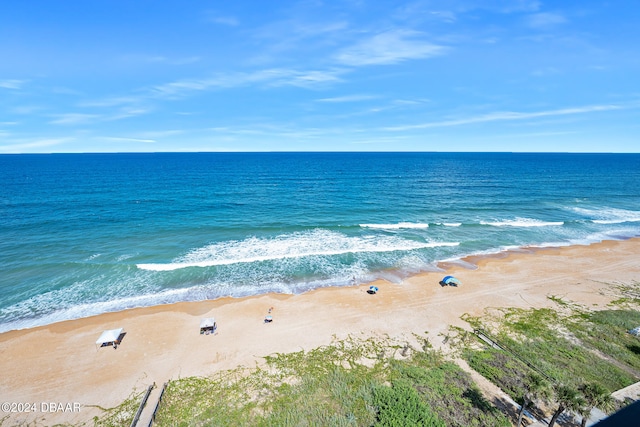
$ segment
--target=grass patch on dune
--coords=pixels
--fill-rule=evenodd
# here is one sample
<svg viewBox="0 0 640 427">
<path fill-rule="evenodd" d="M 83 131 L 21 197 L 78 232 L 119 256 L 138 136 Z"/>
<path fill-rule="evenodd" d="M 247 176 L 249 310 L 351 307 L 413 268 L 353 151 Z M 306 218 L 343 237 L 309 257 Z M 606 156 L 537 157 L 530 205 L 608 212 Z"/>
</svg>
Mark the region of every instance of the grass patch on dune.
<svg viewBox="0 0 640 427">
<path fill-rule="evenodd" d="M 481 426 L 485 425 L 508 426 L 510 422 L 483 397 L 468 375 L 456 365 L 445 360 L 442 355 L 428 348 L 412 350 L 386 340 L 365 340 L 349 339 L 316 349 L 286 354 L 278 354 L 267 357 L 265 365 L 253 369 L 225 372 L 209 378 L 187 378 L 172 382 L 168 388 L 156 421 L 159 426 L 201 425 L 220 426 L 388 426 L 397 425 L 436 426 Z"/>
<path fill-rule="evenodd" d="M 146 391 L 134 391 L 127 399 L 120 404 L 111 408 L 106 408 L 99 406 L 94 406 L 102 411 L 102 416 L 95 416 L 92 420 L 73 424 L 69 423 L 61 423 L 53 425 L 55 427 L 130 427 L 133 420 L 138 409 L 143 395 Z M 52 426 L 48 421 L 42 416 L 29 421 L 12 419 L 8 415 L 0 418 L 0 427 L 14 427 L 18 426 L 23 427 L 48 427 Z"/>
<path fill-rule="evenodd" d="M 608 357 L 622 363 L 636 372 L 636 376 L 640 376 L 640 338 L 632 335 L 627 331 L 640 326 L 640 312 L 633 310 L 602 310 L 580 315 L 567 325 L 568 329 L 582 342 L 590 348 L 596 349 Z"/>
<path fill-rule="evenodd" d="M 640 308 L 640 282 L 633 282 L 629 284 L 619 284 L 612 287 L 618 295 L 618 298 L 615 300 L 609 305 L 625 309 L 636 309 L 636 310 Z"/>
<path fill-rule="evenodd" d="M 599 382 L 612 392 L 638 380 L 633 375 L 595 352 L 593 347 L 572 332 L 579 328 L 585 332 L 595 325 L 588 319 L 583 320 L 583 315 L 566 317 L 550 309 L 535 309 L 533 310 L 510 310 L 505 319 L 503 329 L 499 334 L 499 339 L 524 360 L 528 361 L 555 380 L 562 383 L 577 385 L 586 382 Z M 589 340 L 593 343 L 597 340 Z"/>
<path fill-rule="evenodd" d="M 146 390 L 132 393 L 126 400 L 116 407 L 110 408 L 100 408 L 104 411 L 102 417 L 94 417 L 94 427 L 126 427 L 130 426 L 139 407 L 142 397 Z"/>
<path fill-rule="evenodd" d="M 474 326 L 489 330 L 491 335 L 505 350 L 491 348 L 478 340 L 464 347 L 463 356 L 473 368 L 498 386 L 518 401 L 522 401 L 525 391 L 523 378 L 534 369 L 548 376 L 551 382 L 565 384 L 576 387 L 586 383 L 599 383 L 611 392 L 620 389 L 640 380 L 640 340 L 627 332 L 630 328 L 640 325 L 640 313 L 634 310 L 615 310 L 589 311 L 563 302 L 559 310 L 549 309 L 508 309 L 503 311 L 503 317 L 499 319 L 473 319 Z"/>
</svg>

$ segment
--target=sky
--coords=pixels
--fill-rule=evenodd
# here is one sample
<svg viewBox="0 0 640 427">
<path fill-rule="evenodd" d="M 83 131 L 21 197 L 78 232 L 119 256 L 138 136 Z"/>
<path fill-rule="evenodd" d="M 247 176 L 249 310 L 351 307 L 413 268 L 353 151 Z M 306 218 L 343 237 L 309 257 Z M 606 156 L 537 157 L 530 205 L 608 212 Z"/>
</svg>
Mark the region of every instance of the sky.
<svg viewBox="0 0 640 427">
<path fill-rule="evenodd" d="M 366 0 L 234 0 L 148 0 L 24 0 L 0 2 L 0 153 L 235 151 L 413 151 L 640 152 L 640 2 L 627 0 L 600 1 L 590 0 L 418 0 L 412 1 Z"/>
</svg>

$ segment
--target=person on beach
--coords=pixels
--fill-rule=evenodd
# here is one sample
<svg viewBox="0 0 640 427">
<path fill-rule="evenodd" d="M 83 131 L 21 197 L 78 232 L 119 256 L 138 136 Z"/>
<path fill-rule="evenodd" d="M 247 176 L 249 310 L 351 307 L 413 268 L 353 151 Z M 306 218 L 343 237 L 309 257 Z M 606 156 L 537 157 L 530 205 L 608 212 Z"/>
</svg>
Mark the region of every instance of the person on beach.
<svg viewBox="0 0 640 427">
<path fill-rule="evenodd" d="M 271 315 L 273 308 L 274 307 L 270 307 L 268 310 L 268 314 L 265 316 L 264 323 L 270 323 L 274 320 L 273 319 Z"/>
</svg>

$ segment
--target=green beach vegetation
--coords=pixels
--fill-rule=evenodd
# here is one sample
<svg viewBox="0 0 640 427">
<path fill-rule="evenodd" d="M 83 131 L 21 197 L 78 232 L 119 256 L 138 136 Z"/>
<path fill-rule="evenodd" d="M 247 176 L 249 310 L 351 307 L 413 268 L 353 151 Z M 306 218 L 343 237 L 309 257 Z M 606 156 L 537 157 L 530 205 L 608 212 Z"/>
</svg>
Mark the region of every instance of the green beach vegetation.
<svg viewBox="0 0 640 427">
<path fill-rule="evenodd" d="M 611 393 L 640 380 L 640 339 L 627 331 L 640 325 L 640 300 L 637 296 L 640 283 L 619 286 L 616 293 L 622 295 L 603 310 L 591 310 L 555 296 L 548 296 L 555 304 L 554 308 L 491 309 L 482 317 L 463 317 L 475 332 L 452 327 L 445 340 L 449 350 L 446 354 L 432 347 L 426 334 L 407 341 L 388 337 L 350 337 L 313 350 L 270 355 L 254 367 L 245 367 L 219 372 L 209 377 L 189 377 L 171 381 L 164 394 L 154 426 L 407 426 L 507 426 L 520 423 L 526 411 L 540 420 L 547 419 L 552 426 L 563 413 L 569 411 L 581 417 L 583 426 L 593 407 L 609 412 L 623 405 L 611 398 Z M 134 393 L 117 408 L 104 409 L 103 416 L 84 424 L 102 427 L 129 426 L 143 393 Z M 483 394 L 467 372 L 455 362 L 464 359 L 470 367 L 494 384 L 523 406 L 519 411 L 499 409 L 494 405 L 499 400 Z"/>
<path fill-rule="evenodd" d="M 266 356 L 263 363 L 252 368 L 241 367 L 217 373 L 209 377 L 189 377 L 171 381 L 165 391 L 154 426 L 348 426 L 491 426 L 506 427 L 511 425 L 509 419 L 486 399 L 468 374 L 438 351 L 434 350 L 426 337 L 416 337 L 421 348 L 412 347 L 406 342 L 397 342 L 389 338 L 348 338 L 314 350 Z M 88 422 L 63 426 L 130 427 L 144 392 L 134 392 L 119 407 L 103 408 L 103 415 Z M 27 425 L 34 427 L 42 425 L 36 420 Z"/>
<path fill-rule="evenodd" d="M 227 372 L 208 378 L 187 378 L 172 382 L 167 389 L 161 410 L 156 420 L 157 426 L 194 425 L 229 426 L 300 426 L 304 425 L 347 426 L 510 426 L 508 419 L 485 399 L 468 375 L 454 363 L 445 360 L 442 354 L 430 348 L 425 338 L 423 348 L 417 350 L 385 339 L 349 339 L 309 351 L 268 356 L 264 366 Z"/>
<path fill-rule="evenodd" d="M 508 309 L 498 310 L 482 318 L 466 318 L 477 333 L 473 334 L 460 330 L 456 342 L 462 356 L 472 368 L 491 381 L 522 405 L 539 404 L 532 412 L 541 419 L 547 416 L 551 407 L 551 426 L 566 409 L 583 416 L 583 424 L 593 406 L 609 412 L 617 407 L 610 397 L 612 392 L 630 385 L 640 380 L 640 340 L 627 332 L 640 324 L 640 313 L 637 309 L 638 299 L 621 298 L 615 301 L 607 309 L 595 311 L 589 310 L 556 297 L 550 296 L 558 307 L 535 309 Z M 498 346 L 491 346 L 478 335 L 487 337 Z M 638 289 L 638 283 L 624 289 Z"/>
</svg>

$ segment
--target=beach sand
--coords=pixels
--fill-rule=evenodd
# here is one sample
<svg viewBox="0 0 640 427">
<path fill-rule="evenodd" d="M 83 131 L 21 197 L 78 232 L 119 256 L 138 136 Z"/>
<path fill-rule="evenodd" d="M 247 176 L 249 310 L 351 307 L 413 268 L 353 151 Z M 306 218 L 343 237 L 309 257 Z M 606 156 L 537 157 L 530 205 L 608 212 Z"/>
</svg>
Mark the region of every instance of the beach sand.
<svg viewBox="0 0 640 427">
<path fill-rule="evenodd" d="M 555 305 L 548 297 L 552 295 L 593 308 L 604 308 L 615 297 L 611 284 L 640 282 L 640 238 L 624 241 L 608 241 L 591 245 L 514 251 L 500 256 L 470 259 L 478 268 L 472 269 L 450 264 L 443 273 L 425 273 L 410 277 L 400 283 L 376 282 L 379 292 L 375 295 L 366 294 L 369 284 L 349 287 L 320 289 L 298 295 L 273 294 L 237 299 L 227 298 L 211 301 L 183 303 L 127 310 L 25 330 L 0 333 L 0 353 L 2 372 L 0 379 L 0 402 L 35 404 L 36 412 L 31 414 L 10 414 L 10 422 L 39 419 L 46 423 L 88 421 L 102 412 L 96 408 L 117 406 L 135 390 L 141 391 L 154 382 L 159 385 L 170 379 L 209 374 L 241 365 L 252 367 L 268 354 L 311 349 L 351 335 L 363 337 L 388 335 L 393 338 L 413 342 L 413 333 L 427 336 L 436 347 L 441 345 L 450 325 L 470 328 L 460 317 L 464 314 L 480 317 L 487 308 L 506 307 L 540 308 Z M 124 327 L 126 335 L 117 350 L 111 347 L 96 348 L 95 342 L 102 330 Z M 200 335 L 198 326 L 202 317 L 215 317 L 219 328 L 214 335 Z M 461 287 L 441 287 L 438 283 L 444 274 L 453 274 L 463 282 Z M 52 412 L 50 403 L 62 404 L 65 409 L 73 408 L 78 410 Z M 274 321 L 268 324 L 262 322 L 271 306 Z"/>
</svg>

